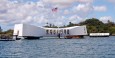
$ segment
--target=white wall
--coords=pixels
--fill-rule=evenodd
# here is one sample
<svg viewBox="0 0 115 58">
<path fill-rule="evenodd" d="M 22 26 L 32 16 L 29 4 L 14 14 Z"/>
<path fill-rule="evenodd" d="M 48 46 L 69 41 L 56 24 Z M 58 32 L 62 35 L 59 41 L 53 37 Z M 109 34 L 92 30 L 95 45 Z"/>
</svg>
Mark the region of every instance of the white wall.
<svg viewBox="0 0 115 58">
<path fill-rule="evenodd" d="M 45 30 L 43 28 L 34 26 L 32 25 L 23 24 L 23 34 L 21 35 L 26 36 L 36 36 L 34 37 L 44 36 L 45 32 Z"/>
<path fill-rule="evenodd" d="M 77 26 L 65 28 L 58 28 L 60 29 L 54 28 L 43 28 L 31 25 L 25 24 L 16 24 L 14 27 L 14 34 L 12 35 L 25 36 L 32 36 L 36 37 L 43 36 L 57 36 L 58 34 L 53 35 L 55 34 L 46 34 L 46 30 L 48 29 L 49 30 L 69 30 L 69 34 L 62 33 L 61 35 L 63 36 L 70 35 L 87 35 L 87 31 L 86 26 Z M 19 30 L 19 35 L 18 33 Z M 66 31 L 66 33 L 67 33 L 67 32 Z"/>
<path fill-rule="evenodd" d="M 37 37 L 40 36 L 44 36 L 45 32 L 46 31 L 42 28 L 31 25 L 25 24 L 16 24 L 14 27 L 14 31 L 13 35 L 24 36 L 33 36 Z"/>
<path fill-rule="evenodd" d="M 86 26 L 80 26 L 78 27 L 77 27 L 70 29 L 70 35 L 87 35 L 87 31 Z"/>
<path fill-rule="evenodd" d="M 14 29 L 13 35 L 15 35 L 22 36 L 23 30 L 22 32 L 23 28 L 23 24 L 15 24 Z"/>
</svg>

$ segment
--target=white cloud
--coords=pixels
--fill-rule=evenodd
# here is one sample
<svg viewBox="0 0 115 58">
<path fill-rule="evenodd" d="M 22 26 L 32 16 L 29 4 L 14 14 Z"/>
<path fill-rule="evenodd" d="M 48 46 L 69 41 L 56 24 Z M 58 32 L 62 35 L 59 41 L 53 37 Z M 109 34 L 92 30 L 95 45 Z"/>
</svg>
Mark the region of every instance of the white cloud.
<svg viewBox="0 0 115 58">
<path fill-rule="evenodd" d="M 107 20 L 112 21 L 113 21 L 113 18 L 110 16 L 104 16 L 99 19 L 104 23 L 107 23 L 109 21 Z"/>
<path fill-rule="evenodd" d="M 92 3 L 94 1 L 92 0 L 43 0 L 44 2 L 56 4 L 70 4 L 74 2 L 87 3 Z"/>
<path fill-rule="evenodd" d="M 90 4 L 80 4 L 74 8 L 76 9 L 74 10 L 80 11 L 87 12 L 94 9 L 92 7 Z"/>
<path fill-rule="evenodd" d="M 47 22 L 52 23 L 56 25 L 60 25 L 61 26 L 67 24 L 68 24 L 69 20 L 70 21 L 74 23 L 77 23 L 83 20 L 82 19 L 82 18 L 86 18 L 87 16 L 87 15 L 91 14 L 94 10 L 94 8 L 92 4 L 90 4 L 94 1 L 92 0 L 43 0 L 36 2 L 26 2 L 22 3 L 21 1 L 21 3 L 17 1 L 16 1 L 0 0 L 0 22 L 1 24 L 5 24 L 10 25 L 8 24 L 24 23 L 34 24 L 39 25 L 43 25 L 47 23 Z M 61 7 L 61 10 L 59 7 L 58 12 L 54 13 L 53 13 L 51 9 L 54 7 L 57 6 Z M 79 3 L 76 5 L 74 5 L 70 8 L 66 8 L 64 7 L 68 7 L 72 5 L 74 3 Z"/>
<path fill-rule="evenodd" d="M 107 7 L 105 6 L 94 6 L 94 10 L 97 11 L 101 11 L 102 12 L 107 10 Z"/>
<path fill-rule="evenodd" d="M 63 8 L 69 7 L 74 1 L 75 0 L 44 0 L 42 1 L 46 4 L 51 4 L 50 7 L 54 7 Z"/>
<path fill-rule="evenodd" d="M 71 16 L 69 17 L 69 21 L 73 23 L 78 23 L 83 20 L 82 19 L 82 18 L 76 15 Z"/>
<path fill-rule="evenodd" d="M 78 15 L 83 18 L 84 18 L 93 12 L 93 6 L 92 5 L 88 3 L 89 4 L 78 4 L 78 5 L 73 7 L 72 9 L 73 13 L 77 14 Z"/>
<path fill-rule="evenodd" d="M 92 0 L 43 0 L 44 3 L 52 4 L 52 7 L 65 8 L 70 6 L 74 3 L 92 3 L 94 1 Z"/>
<path fill-rule="evenodd" d="M 91 3 L 95 0 L 76 0 L 77 2 L 86 3 Z"/>
<path fill-rule="evenodd" d="M 43 0 L 44 2 L 56 4 L 70 4 L 74 2 L 74 0 Z"/>
<path fill-rule="evenodd" d="M 32 3 L 34 2 L 22 3 L 18 3 L 14 1 L 10 2 L 12 1 L 8 1 L 7 0 L 3 1 L 0 1 L 0 23 L 4 24 L 8 24 L 23 23 L 31 23 L 29 22 L 43 23 L 44 22 L 45 24 L 47 20 L 44 21 L 43 19 L 46 19 L 41 17 L 45 16 L 46 16 L 46 14 L 50 12 L 49 9 L 47 9 L 45 8 L 43 3 L 42 2 Z M 35 21 L 36 20 L 38 21 Z"/>
<path fill-rule="evenodd" d="M 52 22 L 56 23 L 54 22 L 58 22 L 57 24 L 61 25 L 66 23 L 63 22 L 67 21 L 67 20 L 66 16 L 63 15 L 68 14 L 66 15 L 70 14 L 70 11 L 65 9 L 64 13 L 61 12 L 63 11 L 62 8 L 59 12 L 58 10 L 58 13 L 52 13 L 51 9 L 53 8 L 49 7 L 50 4 L 45 4 L 45 3 L 41 1 L 35 2 L 29 2 L 21 3 L 17 1 L 10 1 L 6 0 L 2 1 L 0 0 L 0 23 L 9 25 L 9 24 L 24 23 L 31 23 L 44 24 L 48 22 L 52 23 Z M 64 0 L 60 1 L 62 0 L 57 0 L 56 2 L 53 0 L 52 3 L 59 3 L 64 4 L 62 3 L 68 4 L 73 3 L 72 0 L 66 1 L 67 0 Z M 87 12 L 88 10 L 89 9 L 83 10 L 85 6 L 81 5 L 81 7 L 79 4 L 77 10 L 78 11 L 80 11 L 78 8 L 79 8 L 81 9 L 81 12 Z M 81 2 L 79 1 L 83 2 L 82 0 L 77 0 L 75 1 L 78 1 Z M 74 2 L 75 0 L 73 0 Z"/>
<path fill-rule="evenodd" d="M 59 14 L 62 12 L 54 13 L 50 10 L 53 8 L 49 8 L 45 7 L 48 6 L 42 2 L 38 2 L 34 3 L 33 2 L 25 3 L 16 3 L 8 1 L 4 1 L 0 2 L 1 3 L 2 3 L 4 4 L 1 4 L 0 9 L 1 10 L 3 10 L 2 9 L 7 11 L 3 12 L 1 11 L 0 15 L 0 23 L 3 24 L 9 25 L 9 24 L 24 23 L 35 24 L 36 22 L 37 26 L 39 23 L 39 25 L 43 25 L 47 23 L 47 22 L 52 23 L 52 22 L 57 25 L 60 24 L 58 25 L 62 25 L 65 19 Z M 6 7 L 3 6 L 7 5 L 6 6 Z M 2 8 L 3 7 L 5 8 Z"/>
<path fill-rule="evenodd" d="M 88 14 L 91 9 L 92 9 L 91 5 L 88 4 L 88 2 L 92 1 L 90 0 L 68 0 L 70 1 L 62 0 L 63 1 L 59 0 L 54 1 L 49 0 L 45 0 L 49 3 L 49 2 L 52 3 L 58 3 L 56 4 L 60 3 L 60 5 L 66 4 L 70 4 L 74 2 L 73 1 L 81 2 L 82 3 L 87 3 L 85 4 L 80 4 L 74 8 L 74 11 L 78 11 L 75 13 L 74 12 L 70 12 L 72 9 L 70 10 L 65 9 L 64 13 L 62 13 L 63 9 L 59 9 L 58 13 L 52 13 L 51 9 L 53 8 L 48 6 L 51 4 L 45 4 L 45 3 L 41 1 L 35 2 L 29 2 L 21 3 L 17 1 L 10 1 L 6 0 L 2 1 L 0 0 L 0 23 L 9 25 L 9 24 L 24 23 L 30 23 L 30 21 L 33 25 L 33 23 L 40 24 L 41 24 L 41 25 L 46 23 L 48 22 L 52 23 L 52 22 L 56 23 L 54 22 L 59 22 L 55 24 L 57 25 L 58 24 L 60 25 L 65 24 L 67 23 L 63 23 L 66 21 L 67 21 L 67 20 L 66 16 L 63 15 L 67 15 L 71 13 L 72 15 L 69 17 L 71 17 L 70 19 L 72 19 L 72 18 L 73 16 L 74 17 L 73 14 L 74 13 L 74 16 L 76 14 L 80 15 L 78 16 L 81 17 L 85 14 Z M 74 18 L 73 18 L 73 20 L 79 19 L 76 17 Z"/>
<path fill-rule="evenodd" d="M 64 10 L 64 14 L 66 15 L 70 14 L 70 11 L 68 10 Z"/>
</svg>

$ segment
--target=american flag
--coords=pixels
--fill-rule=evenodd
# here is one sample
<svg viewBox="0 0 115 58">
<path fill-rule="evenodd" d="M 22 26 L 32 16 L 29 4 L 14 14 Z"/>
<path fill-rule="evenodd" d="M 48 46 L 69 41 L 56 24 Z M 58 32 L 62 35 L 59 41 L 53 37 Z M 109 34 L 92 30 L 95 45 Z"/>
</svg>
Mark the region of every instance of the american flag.
<svg viewBox="0 0 115 58">
<path fill-rule="evenodd" d="M 58 8 L 56 8 L 58 7 L 54 8 L 53 7 L 52 12 L 57 12 Z"/>
</svg>

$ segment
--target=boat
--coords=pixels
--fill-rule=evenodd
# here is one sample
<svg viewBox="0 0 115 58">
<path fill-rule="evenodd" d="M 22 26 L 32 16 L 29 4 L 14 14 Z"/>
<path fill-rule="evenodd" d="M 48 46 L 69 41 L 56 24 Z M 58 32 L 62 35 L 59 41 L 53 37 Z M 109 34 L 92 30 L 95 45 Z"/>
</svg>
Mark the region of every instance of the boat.
<svg viewBox="0 0 115 58">
<path fill-rule="evenodd" d="M 0 39 L 0 41 L 15 41 L 15 39 Z"/>
<path fill-rule="evenodd" d="M 110 35 L 110 33 L 90 33 L 89 36 L 92 37 L 109 37 Z"/>
</svg>

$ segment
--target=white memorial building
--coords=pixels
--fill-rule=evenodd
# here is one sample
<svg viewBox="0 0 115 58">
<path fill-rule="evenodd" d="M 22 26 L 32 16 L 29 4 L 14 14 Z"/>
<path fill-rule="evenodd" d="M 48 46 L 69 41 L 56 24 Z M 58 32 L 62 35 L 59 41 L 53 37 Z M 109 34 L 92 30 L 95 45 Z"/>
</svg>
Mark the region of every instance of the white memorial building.
<svg viewBox="0 0 115 58">
<path fill-rule="evenodd" d="M 87 29 L 85 25 L 83 26 L 77 26 L 62 28 L 52 28 L 40 27 L 32 25 L 26 24 L 15 24 L 14 28 L 14 32 L 13 35 L 19 37 L 30 38 L 34 38 L 47 37 L 54 37 L 58 35 L 59 33 L 61 37 L 72 36 L 82 36 L 87 35 Z"/>
</svg>

